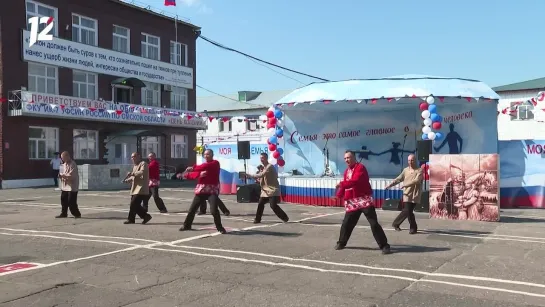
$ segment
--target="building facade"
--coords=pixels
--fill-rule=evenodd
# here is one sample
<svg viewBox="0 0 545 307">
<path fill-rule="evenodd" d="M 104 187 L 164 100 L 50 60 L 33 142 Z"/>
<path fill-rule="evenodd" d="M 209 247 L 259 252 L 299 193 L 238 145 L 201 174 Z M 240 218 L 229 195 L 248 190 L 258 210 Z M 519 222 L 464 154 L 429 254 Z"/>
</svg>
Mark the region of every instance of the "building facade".
<svg viewBox="0 0 545 307">
<path fill-rule="evenodd" d="M 195 131 L 206 127 L 206 122 L 195 114 L 196 102 L 195 81 L 196 50 L 195 45 L 200 27 L 117 0 L 72 1 L 51 0 L 3 1 L 0 7 L 0 95 L 9 101 L 2 104 L 0 131 L 0 168 L 2 172 L 2 188 L 52 185 L 50 161 L 56 152 L 69 151 L 78 164 L 128 164 L 131 152 L 137 151 L 145 155 L 151 151 L 156 152 L 163 165 L 174 166 L 194 163 L 195 158 L 190 149 L 196 145 Z M 31 30 L 53 34 L 52 41 L 39 41 L 43 34 L 37 34 L 38 42 L 30 46 Z"/>
<path fill-rule="evenodd" d="M 492 89 L 496 91 L 501 98 L 498 104 L 498 137 L 499 141 L 518 140 L 545 140 L 545 123 L 541 122 L 535 120 L 533 111 L 534 105 L 527 103 L 522 103 L 536 97 L 540 91 L 545 91 L 545 78 L 540 78 L 496 87 Z M 502 110 L 508 110 L 504 114 Z"/>
</svg>

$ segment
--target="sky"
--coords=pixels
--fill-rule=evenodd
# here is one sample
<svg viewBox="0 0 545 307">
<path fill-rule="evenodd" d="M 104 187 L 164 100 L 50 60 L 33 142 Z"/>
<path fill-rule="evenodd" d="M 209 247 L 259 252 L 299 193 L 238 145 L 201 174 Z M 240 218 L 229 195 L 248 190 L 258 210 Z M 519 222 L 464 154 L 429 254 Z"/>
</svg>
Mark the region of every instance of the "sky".
<svg viewBox="0 0 545 307">
<path fill-rule="evenodd" d="M 476 79 L 485 82 L 491 87 L 538 78 L 545 77 L 545 67 L 539 65 L 545 49 L 544 23 L 545 1 L 535 0 L 458 1 L 404 0 L 347 0 L 329 1 L 321 0 L 177 0 L 177 7 L 164 7 L 164 0 L 136 0 L 187 19 L 202 28 L 202 35 L 217 42 L 267 61 L 328 80 L 340 80 L 385 77 L 407 74 L 418 74 Z M 197 47 L 197 85 L 221 94 L 247 90 L 261 91 L 294 89 L 318 80 L 273 68 L 281 75 L 245 57 L 222 49 L 198 38 Z M 198 89 L 197 96 L 208 96 L 212 94 Z"/>
</svg>

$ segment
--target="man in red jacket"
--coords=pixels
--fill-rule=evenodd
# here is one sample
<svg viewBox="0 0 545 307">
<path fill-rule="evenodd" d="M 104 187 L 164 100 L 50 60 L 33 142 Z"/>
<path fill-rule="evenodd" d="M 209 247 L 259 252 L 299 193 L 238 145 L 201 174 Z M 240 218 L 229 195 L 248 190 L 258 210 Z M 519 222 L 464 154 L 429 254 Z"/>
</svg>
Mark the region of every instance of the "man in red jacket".
<svg viewBox="0 0 545 307">
<path fill-rule="evenodd" d="M 163 201 L 159 196 L 160 174 L 159 164 L 156 159 L 156 155 L 153 151 L 148 154 L 149 166 L 148 165 L 149 170 L 149 187 L 150 193 L 148 197 L 143 200 L 143 207 L 146 212 L 148 211 L 148 206 L 150 198 L 153 197 L 155 203 L 157 207 L 161 213 L 168 213 L 167 209 Z"/>
<path fill-rule="evenodd" d="M 220 184 L 220 163 L 216 160 L 213 159 L 213 152 L 211 149 L 207 149 L 204 153 L 205 162 L 199 165 L 187 168 L 183 175 L 186 179 L 191 180 L 197 179 L 198 182 L 195 188 L 195 195 L 183 225 L 180 229 L 180 231 L 190 230 L 196 213 L 202 203 L 208 200 L 210 204 L 210 210 L 213 217 L 216 228 L 221 233 L 225 235 L 226 231 L 222 225 L 218 207 Z"/>
<path fill-rule="evenodd" d="M 340 231 L 340 236 L 335 249 L 340 250 L 345 248 L 354 228 L 357 224 L 362 213 L 364 214 L 371 228 L 374 237 L 383 254 L 390 254 L 390 248 L 384 230 L 378 222 L 378 217 L 374 205 L 373 192 L 369 180 L 369 175 L 364 165 L 356 161 L 354 152 L 350 151 L 346 151 L 344 157 L 347 167 L 344 173 L 344 179 L 336 186 L 337 190 L 336 197 L 343 199 L 346 213 Z"/>
</svg>

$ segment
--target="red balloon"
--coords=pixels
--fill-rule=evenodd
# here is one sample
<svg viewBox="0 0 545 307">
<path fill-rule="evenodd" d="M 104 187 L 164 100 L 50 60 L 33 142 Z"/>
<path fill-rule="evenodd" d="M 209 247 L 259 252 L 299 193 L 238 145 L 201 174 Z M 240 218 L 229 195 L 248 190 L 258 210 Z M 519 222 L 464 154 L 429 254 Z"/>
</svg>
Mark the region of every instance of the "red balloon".
<svg viewBox="0 0 545 307">
<path fill-rule="evenodd" d="M 427 180 L 431 179 L 428 177 L 430 177 L 426 172 L 424 175 L 424 179 Z"/>
<path fill-rule="evenodd" d="M 419 108 L 421 111 L 428 110 L 428 104 L 429 103 L 423 102 L 419 105 Z"/>
<path fill-rule="evenodd" d="M 274 128 L 277 126 L 274 124 L 269 124 L 271 123 L 267 124 L 267 129 Z"/>
<path fill-rule="evenodd" d="M 267 140 L 267 144 L 270 145 L 271 144 L 268 138 Z"/>
<path fill-rule="evenodd" d="M 424 170 L 426 170 L 427 166 L 425 163 L 421 165 L 421 168 Z"/>
<path fill-rule="evenodd" d="M 276 159 L 278 159 L 280 157 L 280 153 L 278 151 L 274 151 L 273 153 L 273 157 Z"/>
<path fill-rule="evenodd" d="M 276 145 L 274 144 L 270 144 L 269 147 L 270 152 L 271 151 L 275 151 L 276 149 Z"/>
<path fill-rule="evenodd" d="M 442 126 L 441 123 L 442 122 L 433 122 L 432 124 L 432 128 L 436 130 L 440 130 Z"/>
<path fill-rule="evenodd" d="M 277 119 L 274 117 L 270 118 L 269 119 L 269 124 L 271 124 L 275 125 L 277 123 Z"/>
<path fill-rule="evenodd" d="M 282 159 L 278 160 L 277 159 L 277 164 L 282 167 L 285 165 L 285 161 Z"/>
<path fill-rule="evenodd" d="M 270 120 L 270 118 L 274 118 L 274 112 L 272 111 L 268 111 L 266 114 L 266 115 Z"/>
</svg>

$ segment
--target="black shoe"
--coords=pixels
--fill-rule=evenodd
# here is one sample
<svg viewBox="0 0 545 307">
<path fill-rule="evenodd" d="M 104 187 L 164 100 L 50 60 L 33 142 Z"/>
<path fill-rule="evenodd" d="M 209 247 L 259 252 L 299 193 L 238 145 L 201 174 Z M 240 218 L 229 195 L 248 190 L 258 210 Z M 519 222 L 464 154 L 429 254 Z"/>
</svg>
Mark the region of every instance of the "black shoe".
<svg viewBox="0 0 545 307">
<path fill-rule="evenodd" d="M 179 230 L 180 231 L 187 231 L 191 230 L 191 227 L 182 226 Z"/>
<path fill-rule="evenodd" d="M 55 217 L 56 218 L 67 218 L 67 215 L 63 214 L 61 214 Z"/>
<path fill-rule="evenodd" d="M 390 247 L 391 246 L 387 245 L 385 246 L 380 250 L 382 250 L 382 254 L 384 255 L 392 253 L 391 252 Z"/>
<path fill-rule="evenodd" d="M 260 220 L 254 219 L 253 223 L 255 224 L 259 224 L 262 222 Z"/>
<path fill-rule="evenodd" d="M 345 248 L 346 246 L 346 245 L 338 243 L 337 244 L 334 249 L 337 250 L 341 250 Z"/>
<path fill-rule="evenodd" d="M 392 227 L 393 227 L 395 231 L 402 231 L 399 226 L 392 225 Z"/>
<path fill-rule="evenodd" d="M 198 212 L 197 215 L 204 215 L 207 213 L 205 212 Z"/>
<path fill-rule="evenodd" d="M 169 212 L 165 209 L 166 210 L 160 210 L 160 213 L 167 213 Z"/>
<path fill-rule="evenodd" d="M 289 220 L 289 218 L 284 219 L 286 220 L 281 220 L 285 223 L 287 223 Z"/>
<path fill-rule="evenodd" d="M 417 234 L 417 230 L 415 229 L 413 229 L 409 231 L 409 234 Z"/>
<path fill-rule="evenodd" d="M 223 214 L 226 216 L 230 216 L 230 211 L 227 211 Z"/>
<path fill-rule="evenodd" d="M 221 234 L 225 234 L 228 232 L 223 228 L 222 228 L 218 230 Z"/>
<path fill-rule="evenodd" d="M 73 217 L 76 219 L 82 218 L 81 217 L 81 215 L 78 215 Z"/>
<path fill-rule="evenodd" d="M 125 224 L 135 224 L 135 221 L 130 221 L 128 220 L 123 223 Z"/>
<path fill-rule="evenodd" d="M 152 218 L 152 216 L 148 214 L 143 220 L 142 223 L 144 225 L 149 222 Z"/>
</svg>

